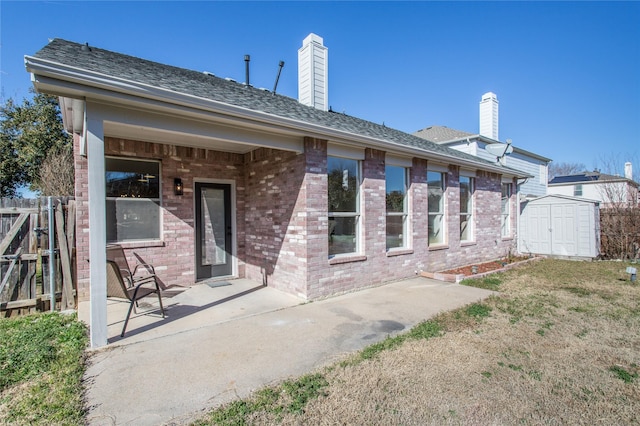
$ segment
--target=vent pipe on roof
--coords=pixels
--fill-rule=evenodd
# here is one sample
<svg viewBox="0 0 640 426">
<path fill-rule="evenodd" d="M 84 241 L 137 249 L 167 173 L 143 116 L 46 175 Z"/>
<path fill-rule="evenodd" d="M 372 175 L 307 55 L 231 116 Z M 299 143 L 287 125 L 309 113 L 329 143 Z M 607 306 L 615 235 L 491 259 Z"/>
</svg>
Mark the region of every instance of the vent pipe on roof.
<svg viewBox="0 0 640 426">
<path fill-rule="evenodd" d="M 624 166 L 624 174 L 625 178 L 629 180 L 633 180 L 633 176 L 632 163 L 630 162 L 626 162 Z"/>
<path fill-rule="evenodd" d="M 275 94 L 283 66 L 284 66 L 285 62 L 281 60 L 280 62 L 279 60 L 279 67 L 273 90 L 273 94 Z"/>
<path fill-rule="evenodd" d="M 250 55 L 245 55 L 244 58 L 245 63 L 246 79 L 246 86 L 249 86 L 250 84 L 249 75 L 249 71 Z"/>
</svg>

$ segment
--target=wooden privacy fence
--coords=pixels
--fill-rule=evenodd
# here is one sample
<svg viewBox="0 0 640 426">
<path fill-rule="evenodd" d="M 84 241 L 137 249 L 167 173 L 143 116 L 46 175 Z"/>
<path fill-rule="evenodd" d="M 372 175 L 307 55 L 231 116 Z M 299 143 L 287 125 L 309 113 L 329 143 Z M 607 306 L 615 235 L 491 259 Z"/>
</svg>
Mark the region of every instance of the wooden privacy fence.
<svg viewBox="0 0 640 426">
<path fill-rule="evenodd" d="M 75 199 L 67 197 L 48 197 L 36 199 L 18 199 L 0 198 L 0 311 L 4 317 L 39 310 L 72 309 L 76 307 L 74 270 L 75 254 Z"/>
<path fill-rule="evenodd" d="M 601 227 L 601 255 L 607 259 L 621 259 L 623 260 L 640 258 L 640 207 L 613 206 L 615 207 L 603 208 L 600 211 Z"/>
</svg>

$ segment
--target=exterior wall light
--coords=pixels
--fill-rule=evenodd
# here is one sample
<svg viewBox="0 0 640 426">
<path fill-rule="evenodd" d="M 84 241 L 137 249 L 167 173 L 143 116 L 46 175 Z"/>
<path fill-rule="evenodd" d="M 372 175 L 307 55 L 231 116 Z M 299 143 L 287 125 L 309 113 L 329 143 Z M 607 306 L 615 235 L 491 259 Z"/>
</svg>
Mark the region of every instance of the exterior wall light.
<svg viewBox="0 0 640 426">
<path fill-rule="evenodd" d="M 174 193 L 179 196 L 183 195 L 183 189 L 184 191 L 183 184 L 181 178 L 175 178 L 174 181 Z"/>
</svg>

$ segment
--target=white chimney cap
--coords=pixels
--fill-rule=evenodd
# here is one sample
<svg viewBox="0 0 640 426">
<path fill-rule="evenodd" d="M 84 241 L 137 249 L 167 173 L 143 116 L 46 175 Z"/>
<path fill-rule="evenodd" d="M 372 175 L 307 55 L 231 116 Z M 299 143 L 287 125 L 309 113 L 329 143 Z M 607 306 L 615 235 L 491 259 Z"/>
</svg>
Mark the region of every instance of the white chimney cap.
<svg viewBox="0 0 640 426">
<path fill-rule="evenodd" d="M 483 94 L 481 99 L 484 100 L 494 98 L 498 99 L 497 98 L 496 94 L 492 92 L 488 92 L 484 94 Z"/>
<path fill-rule="evenodd" d="M 323 38 L 313 33 L 310 33 L 303 41 L 303 46 L 307 44 L 312 42 L 317 43 L 321 45 L 323 44 Z"/>
</svg>

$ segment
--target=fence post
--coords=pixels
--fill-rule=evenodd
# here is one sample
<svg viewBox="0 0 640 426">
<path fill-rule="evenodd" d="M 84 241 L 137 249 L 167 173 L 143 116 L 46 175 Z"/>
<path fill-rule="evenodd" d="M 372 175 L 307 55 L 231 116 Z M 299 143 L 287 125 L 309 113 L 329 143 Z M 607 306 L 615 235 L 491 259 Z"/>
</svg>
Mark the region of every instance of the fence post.
<svg viewBox="0 0 640 426">
<path fill-rule="evenodd" d="M 48 223 L 49 243 L 49 273 L 50 305 L 50 312 L 55 310 L 55 237 L 53 197 L 49 196 L 48 199 L 48 217 L 49 225 Z"/>
</svg>

